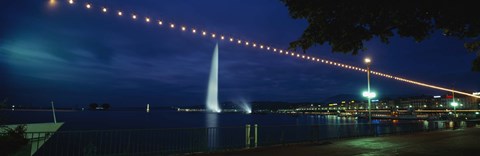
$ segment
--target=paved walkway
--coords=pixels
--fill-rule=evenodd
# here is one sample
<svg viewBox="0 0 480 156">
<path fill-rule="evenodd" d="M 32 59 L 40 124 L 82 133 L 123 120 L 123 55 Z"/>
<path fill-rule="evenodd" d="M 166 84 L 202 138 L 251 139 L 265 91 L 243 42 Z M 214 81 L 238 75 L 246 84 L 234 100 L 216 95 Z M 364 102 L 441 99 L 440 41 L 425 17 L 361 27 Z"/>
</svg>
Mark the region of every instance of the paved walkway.
<svg viewBox="0 0 480 156">
<path fill-rule="evenodd" d="M 321 144 L 308 144 L 283 146 L 267 147 L 247 150 L 205 154 L 195 154 L 198 155 L 206 155 L 219 156 L 223 155 L 232 156 L 241 156 L 245 155 L 252 156 L 265 156 L 269 155 L 276 156 L 306 156 L 331 155 L 335 156 L 352 155 L 431 155 L 480 155 L 480 128 L 469 128 L 467 129 L 452 130 L 433 132 L 423 132 L 419 133 L 390 136 L 359 138 L 355 138 L 339 140 L 335 140 L 330 142 L 325 142 Z"/>
</svg>

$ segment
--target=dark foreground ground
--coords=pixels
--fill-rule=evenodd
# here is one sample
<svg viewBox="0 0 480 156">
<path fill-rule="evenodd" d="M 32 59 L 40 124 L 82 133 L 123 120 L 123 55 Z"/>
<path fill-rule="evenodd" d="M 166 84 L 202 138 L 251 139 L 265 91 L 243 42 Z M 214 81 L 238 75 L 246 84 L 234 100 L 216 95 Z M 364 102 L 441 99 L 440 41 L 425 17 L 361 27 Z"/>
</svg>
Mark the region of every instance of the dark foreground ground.
<svg viewBox="0 0 480 156">
<path fill-rule="evenodd" d="M 246 155 L 251 156 L 265 156 L 269 155 L 276 156 L 304 156 L 332 155 L 336 156 L 351 155 L 450 155 L 454 156 L 459 155 L 480 155 L 480 128 L 475 128 L 462 129 L 432 132 L 425 132 L 410 134 L 377 137 L 357 138 L 337 140 L 315 144 L 304 144 L 281 146 L 268 147 L 246 150 L 235 151 L 205 154 L 194 154 L 197 155 L 207 155 L 218 156 L 222 155 L 235 156 L 242 156 Z"/>
</svg>

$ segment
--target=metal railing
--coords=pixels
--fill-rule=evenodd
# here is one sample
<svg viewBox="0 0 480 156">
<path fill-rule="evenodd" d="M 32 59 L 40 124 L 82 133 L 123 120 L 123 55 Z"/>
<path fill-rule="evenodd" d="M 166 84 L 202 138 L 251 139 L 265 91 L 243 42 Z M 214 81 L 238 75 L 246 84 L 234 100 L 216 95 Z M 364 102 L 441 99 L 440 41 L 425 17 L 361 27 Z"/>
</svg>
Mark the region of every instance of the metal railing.
<svg viewBox="0 0 480 156">
<path fill-rule="evenodd" d="M 167 155 L 183 153 L 208 152 L 234 149 L 253 148 L 260 146 L 321 141 L 333 139 L 366 136 L 374 136 L 403 133 L 449 129 L 455 127 L 465 127 L 465 125 L 453 125 L 450 123 L 432 123 L 428 124 L 420 123 L 403 123 L 401 124 L 346 124 L 304 125 L 268 126 L 250 125 L 235 127 L 188 128 L 170 129 L 108 130 L 82 131 L 68 131 L 27 133 L 25 137 L 29 138 L 32 151 L 37 155 L 45 155 L 52 156 L 59 155 L 63 156 L 74 155 Z"/>
</svg>

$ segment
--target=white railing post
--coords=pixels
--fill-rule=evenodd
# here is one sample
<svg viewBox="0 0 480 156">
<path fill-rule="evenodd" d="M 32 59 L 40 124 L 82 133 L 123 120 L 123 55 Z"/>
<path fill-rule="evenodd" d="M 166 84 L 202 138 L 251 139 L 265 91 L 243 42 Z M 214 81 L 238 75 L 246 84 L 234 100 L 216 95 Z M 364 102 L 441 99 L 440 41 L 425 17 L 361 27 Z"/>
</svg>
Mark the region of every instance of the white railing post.
<svg viewBox="0 0 480 156">
<path fill-rule="evenodd" d="M 246 137 L 245 135 L 246 141 L 246 148 L 249 148 L 250 146 L 250 138 L 251 140 L 250 135 L 250 126 L 248 123 L 246 126 Z"/>
<path fill-rule="evenodd" d="M 258 141 L 258 126 L 256 123 L 254 126 L 254 132 L 255 138 L 254 139 L 255 147 L 257 147 Z"/>
</svg>

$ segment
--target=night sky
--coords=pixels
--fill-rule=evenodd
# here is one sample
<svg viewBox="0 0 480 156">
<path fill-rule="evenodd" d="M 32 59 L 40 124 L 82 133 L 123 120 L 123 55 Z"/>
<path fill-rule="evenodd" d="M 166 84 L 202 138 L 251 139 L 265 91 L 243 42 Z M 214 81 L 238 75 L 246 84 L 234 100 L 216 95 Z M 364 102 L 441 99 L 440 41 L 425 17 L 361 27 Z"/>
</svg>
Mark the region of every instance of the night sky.
<svg viewBox="0 0 480 156">
<path fill-rule="evenodd" d="M 61 106 L 87 105 L 92 102 L 102 103 L 107 102 L 114 106 L 144 106 L 147 102 L 154 106 L 179 106 L 204 104 L 211 60 L 216 40 L 171 29 L 166 26 L 161 27 L 153 23 L 148 24 L 142 20 L 145 16 L 139 16 L 139 20 L 133 21 L 127 13 L 134 10 L 139 14 L 183 24 L 252 41 L 266 43 L 276 47 L 287 48 L 289 43 L 299 37 L 308 24 L 303 20 L 295 20 L 290 17 L 286 6 L 278 0 L 211 0 L 205 1 L 191 0 L 173 1 L 145 0 L 140 1 L 124 0 L 92 0 L 93 8 L 89 10 L 84 8 L 85 1 L 79 1 L 73 6 L 67 5 L 65 1 L 61 1 L 55 6 L 50 6 L 47 0 L 33 1 L 3 0 L 0 5 L 0 99 L 8 97 L 9 103 L 39 106 L 48 106 L 51 99 Z M 220 101 L 235 101 L 241 99 L 252 101 L 320 102 L 329 97 L 340 94 L 360 94 L 366 87 L 366 74 L 284 56 L 219 40 L 219 96 Z M 318 46 L 306 52 L 309 54 L 344 63 L 363 67 L 363 58 L 369 56 L 373 59 L 372 69 L 397 76 L 441 86 L 468 91 L 480 91 L 480 73 L 475 73 L 470 71 L 472 61 L 476 55 L 465 50 L 461 41 L 445 37 L 438 33 L 425 41 L 417 43 L 412 39 L 395 37 L 388 46 L 375 39 L 366 43 L 368 50 L 355 56 L 350 54 L 332 53 L 327 45 Z M 430 95 L 445 94 L 446 92 L 425 88 L 374 76 L 372 80 L 372 87 L 381 96 L 426 94 Z M 101 13 L 99 4 L 111 8 L 108 14 Z M 119 18 L 113 11 L 117 9 L 123 9 L 126 15 Z"/>
</svg>

